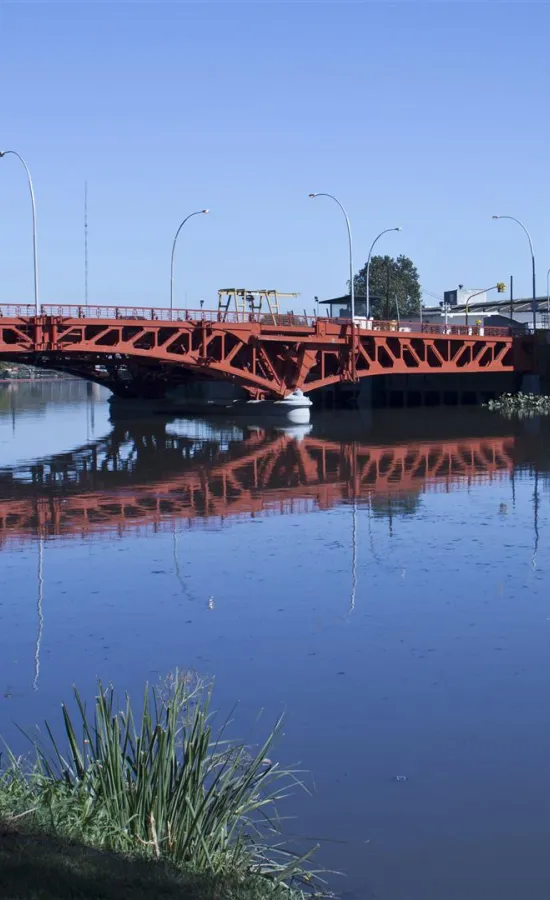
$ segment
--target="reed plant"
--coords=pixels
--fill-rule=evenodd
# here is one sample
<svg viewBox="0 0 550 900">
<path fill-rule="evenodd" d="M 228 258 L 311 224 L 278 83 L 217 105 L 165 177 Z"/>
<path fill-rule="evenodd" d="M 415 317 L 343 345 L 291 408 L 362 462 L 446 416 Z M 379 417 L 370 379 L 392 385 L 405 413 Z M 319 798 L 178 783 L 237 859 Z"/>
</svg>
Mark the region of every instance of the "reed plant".
<svg viewBox="0 0 550 900">
<path fill-rule="evenodd" d="M 30 760 L 18 758 L 9 750 L 0 777 L 0 819 L 26 817 L 31 823 L 54 834 L 75 839 L 94 847 L 151 857 L 191 871 L 227 876 L 266 878 L 271 884 L 308 885 L 316 878 L 309 863 L 313 849 L 301 855 L 283 841 L 278 806 L 301 781 L 297 771 L 283 768 L 268 757 L 282 728 L 280 719 L 261 746 L 253 751 L 246 745 L 229 740 L 229 719 L 217 727 L 211 710 L 212 686 L 176 673 L 160 689 L 147 686 L 137 712 L 128 694 L 120 704 L 114 687 L 99 684 L 93 707 L 89 709 L 78 690 L 74 688 L 74 711 L 62 704 L 63 729 L 58 737 L 46 722 L 45 733 L 30 737 L 33 749 Z"/>
</svg>

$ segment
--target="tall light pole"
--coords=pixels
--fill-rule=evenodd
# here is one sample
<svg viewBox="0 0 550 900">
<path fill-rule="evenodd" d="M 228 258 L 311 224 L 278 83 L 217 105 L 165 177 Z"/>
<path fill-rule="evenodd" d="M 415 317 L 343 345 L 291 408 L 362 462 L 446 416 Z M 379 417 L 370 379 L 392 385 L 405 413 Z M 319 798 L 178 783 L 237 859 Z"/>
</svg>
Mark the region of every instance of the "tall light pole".
<svg viewBox="0 0 550 900">
<path fill-rule="evenodd" d="M 550 276 L 550 267 L 547 272 L 546 278 L 547 286 L 547 316 L 548 320 L 547 323 L 547 327 L 550 328 L 550 280 L 549 282 Z"/>
<path fill-rule="evenodd" d="M 32 179 L 30 171 L 23 157 L 15 150 L 0 151 L 0 158 L 10 155 L 16 156 L 25 170 L 31 199 L 32 211 L 33 243 L 34 282 L 35 316 L 39 315 L 38 277 L 37 242 L 36 215 L 36 209 L 35 198 Z"/>
<path fill-rule="evenodd" d="M 371 258 L 374 247 L 380 238 L 387 233 L 395 231 L 400 232 L 402 227 L 398 226 L 398 227 L 389 228 L 384 230 L 378 234 L 372 243 L 368 255 L 366 271 L 366 285 L 365 289 L 366 303 L 366 316 L 368 320 L 370 317 L 370 296 L 369 279 Z"/>
<path fill-rule="evenodd" d="M 173 310 L 173 293 L 174 271 L 174 259 L 177 240 L 180 232 L 188 220 L 194 216 L 201 214 L 208 214 L 210 210 L 206 209 L 193 212 L 182 221 L 177 230 L 174 239 L 172 248 L 171 261 L 170 293 L 170 309 Z"/>
<path fill-rule="evenodd" d="M 354 285 L 353 262 L 353 252 L 351 228 L 349 218 L 345 209 L 342 204 L 334 195 L 327 193 L 310 193 L 308 197 L 313 198 L 322 196 L 331 198 L 337 203 L 345 217 L 348 235 L 349 251 L 350 290 L 350 297 L 351 319 L 353 324 L 355 316 L 355 294 Z"/>
<path fill-rule="evenodd" d="M 531 256 L 532 266 L 532 301 L 533 323 L 533 328 L 536 332 L 536 314 L 537 310 L 536 291 L 536 272 L 535 259 L 532 240 L 528 230 L 524 224 L 518 219 L 512 216 L 502 215 L 493 215 L 492 219 L 508 219 L 514 221 L 521 227 L 528 238 Z"/>
</svg>

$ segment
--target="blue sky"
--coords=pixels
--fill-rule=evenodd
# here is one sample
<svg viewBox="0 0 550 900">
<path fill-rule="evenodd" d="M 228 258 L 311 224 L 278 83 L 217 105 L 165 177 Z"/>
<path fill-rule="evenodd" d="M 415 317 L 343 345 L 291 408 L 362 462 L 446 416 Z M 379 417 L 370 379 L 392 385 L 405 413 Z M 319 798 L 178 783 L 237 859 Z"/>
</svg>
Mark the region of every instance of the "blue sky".
<svg viewBox="0 0 550 900">
<path fill-rule="evenodd" d="M 539 270 L 538 293 L 545 293 L 550 256 L 549 189 L 550 6 L 544 3 L 456 2 L 153 2 L 0 2 L 0 146 L 19 149 L 32 170 L 37 198 L 42 302 L 80 302 L 83 298 L 83 193 L 86 178 L 89 192 L 89 291 L 91 302 L 168 305 L 171 239 L 183 216 L 207 206 L 212 214 L 190 220 L 180 238 L 176 264 L 177 305 L 214 304 L 219 286 L 269 287 L 302 293 L 295 307 L 311 309 L 313 296 L 327 297 L 343 292 L 348 271 L 345 223 L 337 206 L 327 199 L 308 200 L 311 190 L 335 193 L 348 209 L 354 236 L 356 268 L 364 264 L 372 238 L 383 228 L 401 224 L 403 232 L 385 237 L 379 251 L 412 256 L 424 289 L 438 294 L 459 284 L 481 288 L 514 275 L 517 293 L 530 293 L 530 259 L 525 235 L 511 222 L 491 222 L 492 212 L 522 218 L 532 232 Z M 22 172 L 13 158 L 0 159 L 0 302 L 32 302 L 32 273 L 29 203 Z"/>
</svg>

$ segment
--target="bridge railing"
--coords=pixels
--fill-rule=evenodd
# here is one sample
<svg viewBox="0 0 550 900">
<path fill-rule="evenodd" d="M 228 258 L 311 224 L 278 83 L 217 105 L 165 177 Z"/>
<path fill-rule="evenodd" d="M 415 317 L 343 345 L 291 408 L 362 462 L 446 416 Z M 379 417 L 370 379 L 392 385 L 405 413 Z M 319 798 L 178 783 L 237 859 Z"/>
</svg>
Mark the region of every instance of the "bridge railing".
<svg viewBox="0 0 550 900">
<path fill-rule="evenodd" d="M 369 320 L 356 317 L 354 325 L 362 331 L 378 331 L 404 333 L 417 333 L 438 335 L 475 336 L 509 336 L 513 334 L 524 334 L 523 327 L 515 328 L 508 326 L 501 327 L 478 325 L 454 325 L 439 323 L 414 321 L 380 320 Z M 344 325 L 350 325 L 350 320 L 344 318 L 334 319 L 323 320 Z"/>
<path fill-rule="evenodd" d="M 15 317 L 13 318 L 34 316 L 35 310 L 35 306 L 30 304 L 0 304 L 0 317 Z"/>
<path fill-rule="evenodd" d="M 179 310 L 162 309 L 138 306 L 90 305 L 45 304 L 40 308 L 43 315 L 66 318 L 91 319 L 123 319 L 174 321 L 180 321 L 185 318 L 185 311 Z"/>
<path fill-rule="evenodd" d="M 170 322 L 175 324 L 187 321 L 238 324 L 258 323 L 265 326 L 315 328 L 318 321 L 350 328 L 350 319 L 321 317 L 288 313 L 244 312 L 202 309 L 176 309 L 135 306 L 60 304 L 42 304 L 40 315 L 74 319 L 129 320 Z M 526 333 L 522 327 L 499 327 L 479 325 L 462 325 L 415 321 L 377 320 L 355 317 L 355 327 L 361 331 L 376 331 L 457 336 L 507 336 Z M 34 306 L 29 304 L 0 304 L 0 317 L 26 318 L 34 316 Z"/>
<path fill-rule="evenodd" d="M 274 314 L 268 313 L 224 311 L 205 309 L 174 309 L 131 306 L 53 304 L 42 304 L 40 314 L 48 316 L 57 316 L 65 318 L 144 320 L 149 321 L 163 321 L 176 323 L 190 321 L 225 322 L 232 323 L 249 323 L 313 326 L 317 317 L 286 313 Z"/>
<path fill-rule="evenodd" d="M 523 333 L 523 329 L 518 329 L 508 326 L 488 326 L 473 324 L 475 325 L 455 325 L 432 323 L 433 322 L 425 323 L 413 322 L 411 323 L 401 323 L 397 329 L 400 332 L 419 331 L 424 334 L 429 334 L 465 336 L 473 335 L 486 336 L 509 336 L 513 334 Z M 387 325 L 391 323 L 383 323 Z"/>
</svg>

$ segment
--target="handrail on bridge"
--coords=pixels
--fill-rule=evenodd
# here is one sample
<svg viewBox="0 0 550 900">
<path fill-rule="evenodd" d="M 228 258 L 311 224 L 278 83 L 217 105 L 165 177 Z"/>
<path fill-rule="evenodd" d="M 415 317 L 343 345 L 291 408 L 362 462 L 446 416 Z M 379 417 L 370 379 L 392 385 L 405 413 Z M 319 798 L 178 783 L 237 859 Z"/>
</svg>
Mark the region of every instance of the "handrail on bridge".
<svg viewBox="0 0 550 900">
<path fill-rule="evenodd" d="M 217 310 L 172 309 L 135 306 L 60 304 L 44 304 L 40 307 L 42 316 L 75 319 L 127 320 L 170 322 L 175 324 L 186 322 L 207 322 L 225 324 L 257 324 L 274 327 L 285 327 L 316 328 L 318 322 L 350 328 L 352 324 L 350 319 L 300 315 L 293 313 L 278 313 L 275 323 L 272 314 L 253 312 L 224 312 Z M 356 317 L 353 327 L 363 335 L 366 331 L 426 334 L 457 336 L 507 336 L 525 334 L 525 328 L 509 326 L 499 327 L 479 325 L 455 325 L 416 321 L 372 320 Z M 35 310 L 33 304 L 0 304 L 0 317 L 33 318 Z"/>
</svg>

